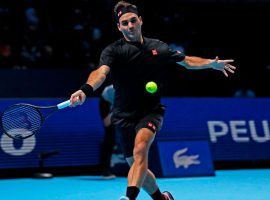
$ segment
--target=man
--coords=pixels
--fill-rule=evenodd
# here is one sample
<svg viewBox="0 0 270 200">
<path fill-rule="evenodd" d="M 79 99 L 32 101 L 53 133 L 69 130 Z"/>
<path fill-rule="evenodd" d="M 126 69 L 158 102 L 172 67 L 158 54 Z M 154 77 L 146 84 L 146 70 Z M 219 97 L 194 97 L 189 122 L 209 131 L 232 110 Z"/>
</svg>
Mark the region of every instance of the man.
<svg viewBox="0 0 270 200">
<path fill-rule="evenodd" d="M 115 178 L 115 176 L 111 171 L 110 163 L 113 151 L 116 141 L 115 136 L 116 138 L 115 132 L 115 128 L 112 123 L 111 120 L 111 116 L 112 106 L 114 99 L 114 90 L 113 85 L 109 85 L 104 88 L 100 97 L 99 104 L 99 109 L 100 115 L 103 121 L 104 131 L 105 132 L 103 141 L 101 145 L 101 157 L 100 162 L 101 160 L 102 178 L 105 179 L 111 179 Z"/>
<path fill-rule="evenodd" d="M 187 56 L 180 52 L 170 50 L 167 44 L 158 40 L 147 38 L 142 36 L 141 29 L 143 22 L 139 14 L 136 6 L 120 0 L 115 6 L 114 11 L 117 21 L 118 30 L 123 34 L 123 38 L 113 43 L 103 50 L 100 59 L 100 67 L 89 75 L 87 82 L 79 90 L 72 94 L 70 99 L 73 106 L 78 96 L 81 104 L 85 101 L 86 95 L 90 96 L 104 81 L 110 71 L 115 91 L 112 120 L 115 126 L 120 133 L 122 146 L 126 159 L 130 166 L 128 177 L 128 186 L 126 192 L 126 196 L 119 199 L 124 200 L 135 200 L 142 188 L 155 200 L 174 200 L 173 196 L 168 192 L 161 193 L 158 186 L 154 175 L 148 168 L 148 152 L 156 134 L 160 129 L 162 124 L 164 112 L 164 106 L 160 104 L 160 91 L 152 94 L 146 92 L 144 88 L 146 83 L 150 81 L 154 81 L 158 83 L 162 75 L 164 69 L 168 64 L 173 62 L 190 69 L 213 69 L 222 71 L 228 77 L 228 72 L 234 73 L 235 67 L 230 64 L 234 60 L 219 60 L 217 56 L 214 60 Z"/>
</svg>

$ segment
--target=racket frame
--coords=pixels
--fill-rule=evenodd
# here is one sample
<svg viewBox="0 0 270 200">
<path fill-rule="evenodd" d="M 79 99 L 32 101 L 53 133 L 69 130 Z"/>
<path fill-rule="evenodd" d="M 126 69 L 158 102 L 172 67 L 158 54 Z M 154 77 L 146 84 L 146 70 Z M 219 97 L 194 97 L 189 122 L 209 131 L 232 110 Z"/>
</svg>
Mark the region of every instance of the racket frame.
<svg viewBox="0 0 270 200">
<path fill-rule="evenodd" d="M 41 129 L 43 124 L 48 117 L 56 111 L 60 109 L 56 106 L 38 106 L 30 104 L 24 103 L 17 103 L 19 104 L 14 104 L 10 106 L 9 106 L 1 113 L 0 118 L 0 126 L 4 133 L 4 134 L 13 139 L 19 140 L 23 140 L 28 138 L 34 135 Z M 41 121 L 39 128 L 32 132 L 33 133 L 25 137 L 19 137 L 21 138 L 15 137 L 14 137 L 8 133 L 7 132 L 4 127 L 3 124 L 2 120 L 4 113 L 8 110 L 12 109 L 12 107 L 18 107 L 21 106 L 28 106 L 35 109 L 38 113 L 40 117 Z M 41 109 L 51 109 L 53 110 L 46 115 L 46 117 L 43 113 L 42 115 Z"/>
</svg>

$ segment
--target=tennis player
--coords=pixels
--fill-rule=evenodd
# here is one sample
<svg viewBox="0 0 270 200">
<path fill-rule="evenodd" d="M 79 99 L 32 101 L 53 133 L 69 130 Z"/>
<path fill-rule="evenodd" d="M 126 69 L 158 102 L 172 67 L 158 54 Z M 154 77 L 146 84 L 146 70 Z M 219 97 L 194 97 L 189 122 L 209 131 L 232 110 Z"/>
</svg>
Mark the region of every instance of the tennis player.
<svg viewBox="0 0 270 200">
<path fill-rule="evenodd" d="M 150 81 L 155 81 L 159 86 L 159 81 L 163 74 L 163 70 L 173 62 L 189 69 L 213 69 L 221 71 L 226 76 L 230 73 L 234 73 L 235 67 L 231 65 L 234 60 L 221 60 L 217 57 L 214 59 L 207 59 L 196 57 L 187 56 L 180 52 L 169 49 L 168 45 L 160 40 L 143 37 L 141 29 L 143 24 L 143 21 L 136 6 L 126 2 L 120 1 L 115 5 L 114 9 L 118 30 L 123 34 L 123 38 L 111 44 L 103 50 L 100 59 L 100 67 L 91 73 L 86 83 L 77 91 L 71 95 L 70 99 L 73 104 L 78 96 L 81 104 L 85 101 L 86 97 L 91 95 L 104 81 L 109 73 L 111 73 L 113 85 L 115 90 L 115 98 L 113 108 L 112 121 L 120 133 L 121 137 L 122 148 L 130 168 L 128 175 L 128 185 L 126 191 L 126 195 L 120 198 L 120 200 L 135 200 L 142 188 L 155 200 L 173 200 L 174 198 L 170 192 L 161 192 L 157 184 L 155 176 L 148 168 L 148 152 L 156 134 L 161 128 L 165 110 L 164 106 L 160 103 L 160 91 L 153 94 L 145 92 L 145 84 Z"/>
</svg>

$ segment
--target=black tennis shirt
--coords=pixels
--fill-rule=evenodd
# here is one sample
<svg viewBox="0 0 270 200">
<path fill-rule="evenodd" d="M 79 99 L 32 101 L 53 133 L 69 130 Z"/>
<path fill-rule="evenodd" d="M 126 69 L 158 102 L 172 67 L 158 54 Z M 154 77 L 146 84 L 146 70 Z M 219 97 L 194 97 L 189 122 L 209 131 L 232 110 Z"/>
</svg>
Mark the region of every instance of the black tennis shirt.
<svg viewBox="0 0 270 200">
<path fill-rule="evenodd" d="M 113 115 L 118 118 L 132 118 L 138 116 L 142 113 L 146 113 L 160 106 L 160 93 L 161 79 L 165 69 L 171 61 L 173 63 L 182 61 L 185 56 L 183 53 L 169 49 L 168 45 L 160 40 L 147 38 L 143 37 L 143 44 L 139 43 L 129 42 L 123 38 L 111 44 L 104 49 L 101 54 L 99 66 L 106 65 L 110 67 L 111 78 L 115 91 L 115 96 L 113 108 Z M 148 93 L 145 88 L 146 82 L 153 81 L 157 83 L 159 90 L 153 94 Z"/>
</svg>

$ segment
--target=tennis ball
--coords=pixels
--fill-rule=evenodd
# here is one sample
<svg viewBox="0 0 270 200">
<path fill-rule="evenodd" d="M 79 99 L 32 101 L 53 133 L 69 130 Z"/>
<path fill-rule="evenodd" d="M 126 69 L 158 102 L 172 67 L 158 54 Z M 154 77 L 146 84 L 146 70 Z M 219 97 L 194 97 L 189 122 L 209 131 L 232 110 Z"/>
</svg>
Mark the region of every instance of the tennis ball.
<svg viewBox="0 0 270 200">
<path fill-rule="evenodd" d="M 156 83 L 152 81 L 151 81 L 147 83 L 145 87 L 146 91 L 153 94 L 154 93 L 156 92 L 158 88 Z"/>
</svg>

